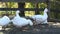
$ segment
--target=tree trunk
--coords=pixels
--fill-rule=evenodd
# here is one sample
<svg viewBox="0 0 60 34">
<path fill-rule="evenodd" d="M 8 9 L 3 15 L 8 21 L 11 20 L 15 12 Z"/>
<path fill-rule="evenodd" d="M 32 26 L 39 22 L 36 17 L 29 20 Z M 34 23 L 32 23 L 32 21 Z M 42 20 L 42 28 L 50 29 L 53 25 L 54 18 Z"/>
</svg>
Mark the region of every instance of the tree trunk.
<svg viewBox="0 0 60 34">
<path fill-rule="evenodd" d="M 37 10 L 35 10 L 35 13 L 36 15 L 39 14 L 39 11 Z M 38 10 L 39 7 L 38 8 L 38 3 L 35 3 L 35 6 Z"/>
<path fill-rule="evenodd" d="M 24 9 L 24 7 L 25 3 L 18 3 L 18 8 L 20 8 Z M 24 10 L 19 10 L 22 12 L 18 14 L 21 16 L 25 16 Z"/>
</svg>

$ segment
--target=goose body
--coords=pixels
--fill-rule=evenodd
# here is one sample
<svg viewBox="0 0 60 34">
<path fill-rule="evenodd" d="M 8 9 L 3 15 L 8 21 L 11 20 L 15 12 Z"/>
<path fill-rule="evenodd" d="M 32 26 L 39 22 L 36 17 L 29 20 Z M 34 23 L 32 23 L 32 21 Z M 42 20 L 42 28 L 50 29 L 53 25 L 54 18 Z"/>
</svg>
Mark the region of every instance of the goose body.
<svg viewBox="0 0 60 34">
<path fill-rule="evenodd" d="M 5 16 L 1 17 L 3 18 L 0 18 L 0 26 L 4 26 L 8 25 L 10 21 L 9 17 Z"/>
<path fill-rule="evenodd" d="M 47 20 L 48 16 L 47 13 L 48 9 L 46 7 L 44 10 L 44 14 L 42 15 L 35 15 L 30 18 L 33 18 L 35 20 L 36 24 L 44 23 L 48 23 Z"/>
<path fill-rule="evenodd" d="M 16 11 L 16 15 L 12 20 L 12 21 L 15 26 L 20 27 L 30 24 L 31 25 L 33 25 L 32 21 L 28 19 L 26 19 L 22 17 L 20 17 L 18 13 L 20 12 L 18 11 Z"/>
</svg>

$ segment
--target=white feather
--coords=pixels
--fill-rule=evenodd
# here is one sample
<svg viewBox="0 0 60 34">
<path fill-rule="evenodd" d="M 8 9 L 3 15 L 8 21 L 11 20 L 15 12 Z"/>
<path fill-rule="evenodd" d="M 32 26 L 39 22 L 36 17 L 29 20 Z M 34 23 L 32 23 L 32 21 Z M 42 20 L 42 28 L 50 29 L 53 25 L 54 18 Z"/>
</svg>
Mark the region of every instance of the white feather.
<svg viewBox="0 0 60 34">
<path fill-rule="evenodd" d="M 9 17 L 5 16 L 1 17 L 3 18 L 0 18 L 0 26 L 4 26 L 8 25 L 10 21 Z"/>
<path fill-rule="evenodd" d="M 36 22 L 37 24 L 42 23 L 47 23 L 47 19 L 48 17 L 47 13 L 48 9 L 46 7 L 44 10 L 44 14 L 42 15 L 35 15 L 30 18 L 33 18 Z"/>
<path fill-rule="evenodd" d="M 20 12 L 18 11 L 16 11 L 16 15 L 12 20 L 13 24 L 18 27 L 21 27 L 29 24 L 32 25 L 33 25 L 32 21 L 30 20 L 28 20 L 22 17 L 20 17 L 18 13 Z"/>
</svg>

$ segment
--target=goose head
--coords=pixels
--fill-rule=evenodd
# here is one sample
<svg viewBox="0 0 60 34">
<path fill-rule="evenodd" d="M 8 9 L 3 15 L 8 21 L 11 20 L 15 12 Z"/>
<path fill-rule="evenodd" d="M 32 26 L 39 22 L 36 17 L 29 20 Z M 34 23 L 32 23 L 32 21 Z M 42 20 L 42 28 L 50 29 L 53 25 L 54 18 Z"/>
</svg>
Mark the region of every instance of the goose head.
<svg viewBox="0 0 60 34">
<path fill-rule="evenodd" d="M 20 11 L 18 9 L 16 12 L 16 16 L 19 16 Z"/>
<path fill-rule="evenodd" d="M 46 7 L 44 10 L 44 13 L 47 13 L 48 11 L 48 9 Z"/>
<path fill-rule="evenodd" d="M 19 14 L 21 12 L 18 10 L 17 9 L 16 14 Z"/>
</svg>

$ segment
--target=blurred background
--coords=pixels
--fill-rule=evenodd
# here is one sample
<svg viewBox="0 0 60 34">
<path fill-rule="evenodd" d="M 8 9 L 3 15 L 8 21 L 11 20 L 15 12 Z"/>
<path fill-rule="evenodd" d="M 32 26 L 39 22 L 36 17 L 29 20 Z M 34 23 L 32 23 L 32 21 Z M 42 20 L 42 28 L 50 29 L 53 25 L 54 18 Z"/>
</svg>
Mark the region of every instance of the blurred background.
<svg viewBox="0 0 60 34">
<path fill-rule="evenodd" d="M 46 2 L 36 3 L 35 4 L 34 3 L 26 2 L 24 4 L 23 2 L 0 2 L 0 8 L 21 8 L 22 7 L 22 8 L 32 8 L 33 9 L 33 8 L 41 8 L 43 9 L 48 6 Z M 50 3 L 48 2 L 51 5 L 49 7 L 50 8 L 50 18 L 54 18 L 54 19 L 60 19 L 60 0 L 50 0 Z M 37 12 L 34 11 L 24 11 L 24 14 L 25 16 L 31 16 L 36 14 L 42 14 L 43 15 L 43 10 L 39 11 L 37 10 Z M 2 11 L 0 10 L 0 18 L 3 14 L 8 14 L 9 16 L 12 16 L 12 15 L 15 16 L 15 11 L 12 10 L 4 10 Z M 23 13 L 21 13 L 21 16 Z M 23 12 L 23 11 L 22 11 Z"/>
</svg>

